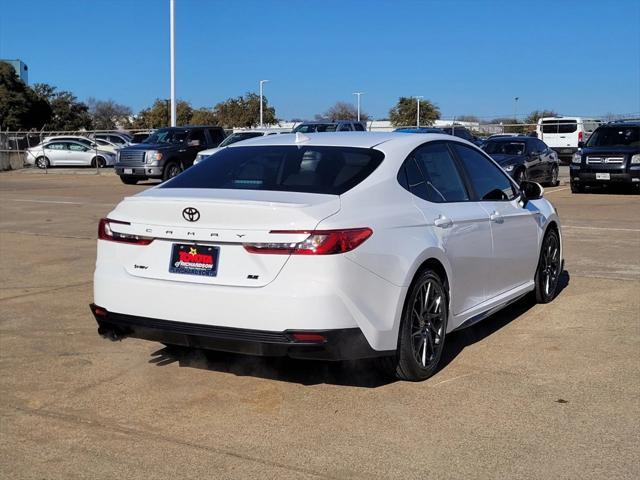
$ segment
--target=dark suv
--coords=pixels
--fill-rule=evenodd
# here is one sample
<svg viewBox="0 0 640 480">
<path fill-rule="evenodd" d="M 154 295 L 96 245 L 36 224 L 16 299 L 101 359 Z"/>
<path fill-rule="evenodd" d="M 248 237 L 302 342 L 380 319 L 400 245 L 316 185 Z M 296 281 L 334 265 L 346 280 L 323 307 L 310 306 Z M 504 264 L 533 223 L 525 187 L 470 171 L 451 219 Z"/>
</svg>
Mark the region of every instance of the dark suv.
<svg viewBox="0 0 640 480">
<path fill-rule="evenodd" d="M 583 192 L 587 186 L 599 186 L 612 184 L 621 185 L 631 185 L 635 187 L 636 191 L 640 191 L 640 121 L 622 121 L 604 124 L 598 127 L 591 135 L 586 143 L 580 142 L 578 151 L 574 154 L 570 167 L 571 191 L 575 193 Z"/>
<path fill-rule="evenodd" d="M 197 153 L 202 150 L 217 147 L 225 138 L 224 130 L 220 127 L 212 126 L 184 126 L 158 129 L 142 142 L 119 150 L 115 170 L 124 184 L 135 184 L 139 181 L 154 178 L 166 180 L 175 176 L 185 169 L 192 165 Z"/>
</svg>

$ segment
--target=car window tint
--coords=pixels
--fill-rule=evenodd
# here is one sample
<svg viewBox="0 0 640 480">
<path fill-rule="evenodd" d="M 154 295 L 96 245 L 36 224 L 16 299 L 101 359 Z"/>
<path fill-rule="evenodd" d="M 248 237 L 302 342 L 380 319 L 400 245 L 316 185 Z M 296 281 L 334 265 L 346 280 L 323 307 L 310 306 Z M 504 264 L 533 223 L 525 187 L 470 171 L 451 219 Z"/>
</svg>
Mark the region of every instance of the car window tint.
<svg viewBox="0 0 640 480">
<path fill-rule="evenodd" d="M 209 134 L 211 138 L 211 141 L 214 146 L 218 146 L 224 139 L 224 135 L 222 130 L 218 129 L 208 129 Z"/>
<path fill-rule="evenodd" d="M 47 149 L 58 150 L 66 150 L 67 148 L 65 144 L 63 143 L 51 143 L 46 147 Z"/>
<path fill-rule="evenodd" d="M 365 129 L 362 124 L 358 123 L 355 123 L 354 126 L 356 131 L 365 131 Z"/>
<path fill-rule="evenodd" d="M 194 130 L 190 132 L 189 138 L 189 142 L 196 140 L 199 142 L 199 146 L 205 146 L 206 144 L 205 135 L 204 130 Z"/>
<path fill-rule="evenodd" d="M 68 150 L 74 151 L 83 152 L 87 150 L 87 148 L 79 144 L 74 143 L 70 143 L 68 148 L 70 149 Z"/>
<path fill-rule="evenodd" d="M 496 165 L 483 155 L 474 149 L 457 143 L 453 147 L 461 160 L 479 200 L 511 200 L 515 198 L 516 193 L 510 180 Z"/>
<path fill-rule="evenodd" d="M 159 188 L 188 188 L 235 189 L 285 191 L 341 195 L 362 181 L 375 170 L 384 158 L 384 154 L 377 150 L 366 148 L 315 146 L 239 146 L 224 149 L 216 153 L 214 162 L 201 162 L 164 184 Z"/>
<path fill-rule="evenodd" d="M 351 130 L 350 125 L 345 123 L 346 124 L 341 124 L 339 128 L 339 131 L 349 131 Z"/>
<path fill-rule="evenodd" d="M 445 202 L 457 202 L 469 200 L 469 196 L 454 161 L 446 144 L 444 143 L 430 143 L 418 148 L 413 154 L 416 163 L 423 176 L 427 193 L 427 199 L 432 202 L 440 203 Z"/>
</svg>

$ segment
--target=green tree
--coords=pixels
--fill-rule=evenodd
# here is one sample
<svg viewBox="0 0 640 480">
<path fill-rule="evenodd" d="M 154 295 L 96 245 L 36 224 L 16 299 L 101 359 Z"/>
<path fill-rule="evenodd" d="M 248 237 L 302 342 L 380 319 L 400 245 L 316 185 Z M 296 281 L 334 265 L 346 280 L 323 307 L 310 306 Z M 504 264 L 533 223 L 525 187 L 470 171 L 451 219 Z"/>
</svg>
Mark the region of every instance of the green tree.
<svg viewBox="0 0 640 480">
<path fill-rule="evenodd" d="M 416 125 L 417 115 L 417 99 L 408 97 L 400 97 L 397 103 L 389 112 L 389 118 L 393 126 L 407 126 Z M 426 126 L 433 125 L 434 121 L 440 118 L 440 111 L 438 107 L 430 101 L 424 99 L 420 101 L 420 126 Z"/>
<path fill-rule="evenodd" d="M 119 104 L 112 100 L 98 100 L 92 97 L 87 100 L 89 111 L 92 118 L 94 129 L 109 130 L 119 127 L 126 128 L 130 126 L 130 118 L 132 111 L 130 107 Z"/>
<path fill-rule="evenodd" d="M 524 133 L 525 126 L 521 124 L 518 120 L 514 118 L 504 117 L 500 117 L 493 119 L 490 123 L 498 125 L 503 124 L 503 133 Z"/>
<path fill-rule="evenodd" d="M 92 129 L 92 121 L 88 107 L 85 103 L 79 102 L 75 96 L 70 92 L 66 91 L 57 91 L 56 87 L 44 83 L 34 84 L 34 90 L 39 97 L 49 103 L 52 113 L 51 118 L 45 127 L 49 130 L 71 130 Z"/>
<path fill-rule="evenodd" d="M 259 125 L 260 97 L 254 93 L 249 92 L 242 96 L 228 99 L 217 104 L 214 108 L 214 113 L 220 126 L 227 128 L 240 127 L 254 127 Z M 275 108 L 268 105 L 268 99 L 263 96 L 263 121 L 265 125 L 269 125 L 277 123 Z"/>
<path fill-rule="evenodd" d="M 35 128 L 39 129 L 51 119 L 51 108 L 46 100 L 39 97 L 34 90 L 27 86 L 17 75 L 11 65 L 5 62 L 0 62 L 0 130 L 19 130 Z"/>
<path fill-rule="evenodd" d="M 168 100 L 156 99 L 154 103 L 151 107 L 141 110 L 136 117 L 133 123 L 133 128 L 155 128 L 168 127 L 170 124 L 170 103 Z M 178 100 L 176 106 L 176 126 L 182 126 L 190 124 L 193 110 L 189 103 L 182 100 Z"/>
<path fill-rule="evenodd" d="M 530 125 L 537 124 L 538 119 L 545 117 L 553 117 L 559 115 L 555 111 L 551 110 L 544 110 L 540 111 L 538 110 L 534 110 L 525 118 L 524 123 Z"/>
<path fill-rule="evenodd" d="M 325 119 L 330 121 L 343 120 L 357 120 L 357 107 L 348 103 L 339 101 L 332 106 L 322 115 L 316 115 L 316 119 Z M 360 115 L 360 120 L 365 122 L 369 120 L 370 116 L 361 110 Z"/>
<path fill-rule="evenodd" d="M 196 125 L 217 125 L 217 118 L 213 110 L 205 108 L 193 109 L 193 114 L 191 118 L 191 124 Z"/>
</svg>

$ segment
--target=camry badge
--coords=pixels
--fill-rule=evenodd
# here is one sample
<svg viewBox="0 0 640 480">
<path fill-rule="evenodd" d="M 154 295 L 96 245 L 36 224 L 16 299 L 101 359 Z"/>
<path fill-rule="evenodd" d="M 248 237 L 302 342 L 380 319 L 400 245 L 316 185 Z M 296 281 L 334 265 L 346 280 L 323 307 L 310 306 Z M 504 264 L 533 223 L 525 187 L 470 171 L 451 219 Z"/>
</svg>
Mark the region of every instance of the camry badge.
<svg viewBox="0 0 640 480">
<path fill-rule="evenodd" d="M 199 211 L 195 208 L 191 207 L 187 207 L 182 211 L 182 215 L 184 219 L 190 222 L 194 222 L 199 220 L 200 216 L 200 215 Z"/>
</svg>

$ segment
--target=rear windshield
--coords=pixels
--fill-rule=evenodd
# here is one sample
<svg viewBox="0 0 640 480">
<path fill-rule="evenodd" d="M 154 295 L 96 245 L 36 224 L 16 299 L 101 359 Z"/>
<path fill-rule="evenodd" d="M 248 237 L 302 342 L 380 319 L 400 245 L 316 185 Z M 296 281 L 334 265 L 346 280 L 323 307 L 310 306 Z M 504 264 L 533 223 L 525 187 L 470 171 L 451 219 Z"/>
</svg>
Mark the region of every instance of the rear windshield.
<svg viewBox="0 0 640 480">
<path fill-rule="evenodd" d="M 591 136 L 587 142 L 587 146 L 592 147 L 606 147 L 629 146 L 640 146 L 640 127 L 634 126 L 609 126 L 598 128 Z"/>
<path fill-rule="evenodd" d="M 220 143 L 219 147 L 223 147 L 240 141 L 256 137 L 263 136 L 263 132 L 238 132 L 234 133 L 228 137 L 221 143 Z"/>
<path fill-rule="evenodd" d="M 570 120 L 560 119 L 558 120 L 546 120 L 542 122 L 542 130 L 544 134 L 572 133 L 577 131 L 577 120 Z"/>
<path fill-rule="evenodd" d="M 494 140 L 490 140 L 483 146 L 483 150 L 487 153 L 491 155 L 495 154 L 518 155 L 524 155 L 526 152 L 526 142 L 518 142 Z"/>
<path fill-rule="evenodd" d="M 308 146 L 239 146 L 225 149 L 219 152 L 208 161 L 200 163 L 188 169 L 178 176 L 163 184 L 160 188 L 192 188 L 261 190 L 284 191 L 340 195 L 357 185 L 373 172 L 383 160 L 384 154 L 378 150 L 348 147 Z"/>
</svg>

